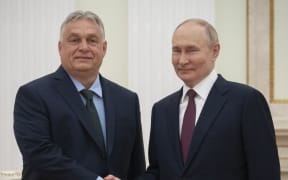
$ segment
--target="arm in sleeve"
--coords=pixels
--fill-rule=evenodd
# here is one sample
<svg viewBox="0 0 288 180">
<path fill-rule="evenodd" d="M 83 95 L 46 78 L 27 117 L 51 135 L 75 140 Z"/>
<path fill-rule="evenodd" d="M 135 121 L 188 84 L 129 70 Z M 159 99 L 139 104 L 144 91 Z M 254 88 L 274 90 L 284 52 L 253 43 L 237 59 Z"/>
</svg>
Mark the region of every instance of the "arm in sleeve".
<svg viewBox="0 0 288 180">
<path fill-rule="evenodd" d="M 49 114 L 42 99 L 37 93 L 37 91 L 28 86 L 24 86 L 19 89 L 16 96 L 14 111 L 14 131 L 17 143 L 22 154 L 24 166 L 30 168 L 29 171 L 37 172 L 39 178 L 43 177 L 56 180 L 61 179 L 79 180 L 86 179 L 94 180 L 99 176 L 79 164 L 73 159 L 64 155 L 60 147 L 53 143 L 50 133 L 51 129 L 50 125 Z"/>
<path fill-rule="evenodd" d="M 154 118 L 155 110 L 155 104 L 152 109 L 151 122 L 150 134 L 149 143 L 149 148 L 148 152 L 149 160 L 149 165 L 144 175 L 140 176 L 142 177 L 136 180 L 154 180 L 159 179 L 159 168 L 157 162 L 157 156 L 156 147 L 154 143 L 154 136 L 155 130 L 154 123 L 152 123 L 156 120 Z"/>
<path fill-rule="evenodd" d="M 141 121 L 140 109 L 138 96 L 136 95 L 135 105 L 136 109 L 135 120 L 136 118 L 136 135 L 135 142 L 132 153 L 131 158 L 130 166 L 129 170 L 128 179 L 134 179 L 139 176 L 143 174 L 145 170 L 146 166 L 145 159 L 144 147 L 143 142 L 142 130 Z"/>
<path fill-rule="evenodd" d="M 249 180 L 259 180 L 257 179 L 266 180 L 280 180 L 280 167 L 278 153 L 275 136 L 275 132 L 271 115 L 268 105 L 264 97 L 261 93 L 255 90 L 247 96 L 246 102 L 244 105 L 244 112 L 242 121 L 243 135 L 244 148 L 246 156 L 246 160 L 248 168 L 248 172 Z"/>
</svg>

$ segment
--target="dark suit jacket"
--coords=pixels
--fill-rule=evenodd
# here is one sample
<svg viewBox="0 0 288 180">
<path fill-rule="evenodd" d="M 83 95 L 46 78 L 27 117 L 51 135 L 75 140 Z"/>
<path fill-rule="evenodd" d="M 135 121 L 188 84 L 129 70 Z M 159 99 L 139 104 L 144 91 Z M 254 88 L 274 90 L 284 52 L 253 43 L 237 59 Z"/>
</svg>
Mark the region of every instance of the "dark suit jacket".
<svg viewBox="0 0 288 180">
<path fill-rule="evenodd" d="M 112 174 L 124 180 L 129 180 L 145 171 L 145 162 L 142 137 L 138 96 L 134 93 L 100 76 L 100 81 L 102 86 L 106 119 L 107 139 L 107 152 L 102 153 L 97 143 L 93 127 L 81 98 L 74 85 L 61 66 L 56 72 L 29 83 L 19 88 L 16 98 L 14 113 L 14 126 L 15 136 L 21 152 L 23 156 L 23 180 L 96 180 L 97 176 L 105 176 L 108 174 Z"/>
<path fill-rule="evenodd" d="M 187 162 L 184 164 L 182 159 L 180 146 L 179 133 L 179 105 L 182 94 L 182 89 L 158 102 L 153 106 L 152 115 L 151 130 L 149 146 L 149 159 L 150 163 L 146 175 L 141 179 L 182 180 L 268 180 L 280 180 L 280 169 L 273 125 L 271 115 L 267 104 L 262 94 L 256 90 L 245 85 L 229 82 L 219 76 L 209 94 L 201 113 L 194 131 Z"/>
</svg>

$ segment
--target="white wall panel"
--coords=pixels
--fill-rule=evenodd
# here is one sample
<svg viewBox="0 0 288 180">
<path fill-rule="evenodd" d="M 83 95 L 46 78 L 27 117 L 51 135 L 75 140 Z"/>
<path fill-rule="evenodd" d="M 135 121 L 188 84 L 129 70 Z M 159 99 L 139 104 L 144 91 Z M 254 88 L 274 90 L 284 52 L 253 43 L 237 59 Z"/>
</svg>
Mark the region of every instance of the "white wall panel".
<svg viewBox="0 0 288 180">
<path fill-rule="evenodd" d="M 16 92 L 20 85 L 45 74 L 56 70 L 60 63 L 57 47 L 60 25 L 69 12 L 74 9 L 74 0 L 24 0 L 0 0 L 0 7 L 1 26 L 0 31 L 0 52 L 1 56 L 0 60 L 1 64 L 0 69 L 0 83 L 1 81 L 0 95 L 0 170 L 21 170 L 22 166 L 22 160 L 17 146 L 15 140 L 13 130 L 13 109 Z"/>
</svg>

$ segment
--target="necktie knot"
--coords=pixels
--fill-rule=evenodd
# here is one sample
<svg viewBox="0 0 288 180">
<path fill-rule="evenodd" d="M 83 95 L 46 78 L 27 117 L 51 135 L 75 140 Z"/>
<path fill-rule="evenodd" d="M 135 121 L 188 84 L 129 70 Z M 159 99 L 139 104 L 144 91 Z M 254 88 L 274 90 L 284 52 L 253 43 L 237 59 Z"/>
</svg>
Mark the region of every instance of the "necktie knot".
<svg viewBox="0 0 288 180">
<path fill-rule="evenodd" d="M 86 89 L 82 89 L 84 90 L 80 90 L 82 91 L 80 92 L 87 101 L 89 101 L 93 99 L 93 93 L 94 95 L 93 91 Z"/>
<path fill-rule="evenodd" d="M 193 98 L 196 98 L 194 97 L 198 94 L 192 89 L 191 89 L 187 91 L 187 95 L 189 98 L 189 100 Z"/>
</svg>

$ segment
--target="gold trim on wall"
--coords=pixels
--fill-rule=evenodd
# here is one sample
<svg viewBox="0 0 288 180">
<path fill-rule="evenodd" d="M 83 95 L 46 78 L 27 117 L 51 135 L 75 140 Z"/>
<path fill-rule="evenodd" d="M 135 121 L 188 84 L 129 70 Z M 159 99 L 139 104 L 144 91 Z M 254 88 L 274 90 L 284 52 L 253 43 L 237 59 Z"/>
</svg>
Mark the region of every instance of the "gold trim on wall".
<svg viewBox="0 0 288 180">
<path fill-rule="evenodd" d="M 275 89 L 274 84 L 275 86 L 274 80 L 275 76 L 274 75 L 275 68 L 274 59 L 274 0 L 270 0 L 270 17 L 269 21 L 270 25 L 270 102 L 273 103 L 283 104 L 288 103 L 288 99 L 276 99 L 274 95 Z"/>
</svg>

